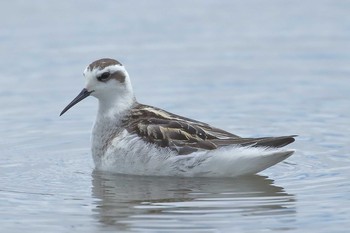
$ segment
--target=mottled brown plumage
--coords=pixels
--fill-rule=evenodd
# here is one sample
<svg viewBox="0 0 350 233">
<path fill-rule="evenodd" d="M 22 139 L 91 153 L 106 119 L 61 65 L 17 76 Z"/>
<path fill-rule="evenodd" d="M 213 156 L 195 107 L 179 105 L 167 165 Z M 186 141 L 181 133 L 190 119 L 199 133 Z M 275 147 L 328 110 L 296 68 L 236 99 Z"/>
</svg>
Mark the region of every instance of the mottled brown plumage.
<svg viewBox="0 0 350 233">
<path fill-rule="evenodd" d="M 97 60 L 93 62 L 88 66 L 88 70 L 91 71 L 94 69 L 98 69 L 101 70 L 105 68 L 106 67 L 113 65 L 123 65 L 120 62 L 114 59 L 107 58 L 104 58 Z"/>
<path fill-rule="evenodd" d="M 242 146 L 265 147 L 277 148 L 282 147 L 290 143 L 294 142 L 295 135 L 278 137 L 250 138 L 243 138 L 223 130 L 211 126 L 205 123 L 179 116 L 157 108 L 137 103 L 135 104 L 128 114 L 124 117 L 123 126 L 127 129 L 129 133 L 135 133 L 141 137 L 144 140 L 150 143 L 153 143 L 161 147 L 168 147 L 172 150 L 177 151 L 179 155 L 185 155 L 200 150 L 212 150 L 220 147 L 232 145 Z"/>
</svg>

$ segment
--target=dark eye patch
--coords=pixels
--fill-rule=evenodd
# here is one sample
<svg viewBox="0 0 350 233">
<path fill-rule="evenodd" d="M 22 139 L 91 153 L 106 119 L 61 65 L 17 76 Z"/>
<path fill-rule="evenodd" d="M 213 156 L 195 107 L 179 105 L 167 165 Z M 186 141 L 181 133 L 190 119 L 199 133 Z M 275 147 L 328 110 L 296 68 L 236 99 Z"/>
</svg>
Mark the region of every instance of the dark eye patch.
<svg viewBox="0 0 350 233">
<path fill-rule="evenodd" d="M 118 72 L 113 72 L 115 73 L 111 74 L 111 77 L 109 78 L 114 79 L 120 82 L 120 83 L 124 83 L 125 81 L 126 76 L 125 75 L 122 71 L 116 71 Z"/>
<path fill-rule="evenodd" d="M 110 73 L 109 72 L 105 72 L 103 73 L 98 77 L 96 78 L 100 81 L 105 81 L 109 79 L 110 77 Z"/>
</svg>

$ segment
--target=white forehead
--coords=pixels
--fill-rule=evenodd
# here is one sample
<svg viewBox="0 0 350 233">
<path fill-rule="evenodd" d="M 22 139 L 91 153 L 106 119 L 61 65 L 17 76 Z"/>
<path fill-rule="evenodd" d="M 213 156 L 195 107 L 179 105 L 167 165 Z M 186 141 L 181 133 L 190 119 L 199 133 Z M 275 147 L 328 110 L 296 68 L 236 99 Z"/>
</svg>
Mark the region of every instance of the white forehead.
<svg viewBox="0 0 350 233">
<path fill-rule="evenodd" d="M 126 70 L 123 65 L 113 64 L 115 65 L 110 65 L 103 68 L 99 67 L 95 67 L 92 69 L 89 67 L 91 66 L 87 66 L 84 71 L 83 74 L 85 77 L 96 77 L 100 75 L 105 72 L 108 72 L 113 73 L 119 71 L 123 72 L 123 73 L 127 74 Z"/>
</svg>

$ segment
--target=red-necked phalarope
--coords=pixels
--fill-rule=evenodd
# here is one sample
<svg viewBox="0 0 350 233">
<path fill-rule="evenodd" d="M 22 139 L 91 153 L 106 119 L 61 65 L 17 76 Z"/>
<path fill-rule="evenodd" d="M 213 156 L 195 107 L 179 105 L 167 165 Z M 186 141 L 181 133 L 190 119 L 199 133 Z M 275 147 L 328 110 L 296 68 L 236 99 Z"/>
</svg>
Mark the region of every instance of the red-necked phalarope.
<svg viewBox="0 0 350 233">
<path fill-rule="evenodd" d="M 113 59 L 104 58 L 93 62 L 85 70 L 86 86 L 72 102 L 62 111 L 61 115 L 77 103 L 90 95 L 96 97 L 99 102 L 98 114 L 92 132 L 92 154 L 97 169 L 112 171 L 117 173 L 143 175 L 174 176 L 198 176 L 229 177 L 257 173 L 285 159 L 293 154 L 294 150 L 280 149 L 286 145 L 294 142 L 295 135 L 276 137 L 250 138 L 243 138 L 223 130 L 211 126 L 205 123 L 176 115 L 158 108 L 141 104 L 136 101 L 128 73 L 121 63 Z"/>
</svg>

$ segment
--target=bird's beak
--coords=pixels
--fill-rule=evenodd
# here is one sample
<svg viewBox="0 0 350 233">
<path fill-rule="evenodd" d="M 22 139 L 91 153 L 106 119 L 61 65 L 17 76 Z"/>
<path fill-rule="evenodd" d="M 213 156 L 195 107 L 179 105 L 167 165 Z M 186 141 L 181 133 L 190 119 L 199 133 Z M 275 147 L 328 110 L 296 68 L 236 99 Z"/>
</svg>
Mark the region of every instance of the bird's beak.
<svg viewBox="0 0 350 233">
<path fill-rule="evenodd" d="M 85 88 L 84 88 L 73 101 L 66 106 L 60 114 L 60 116 L 64 114 L 67 111 L 76 104 L 90 95 L 93 91 L 89 91 Z"/>
</svg>

